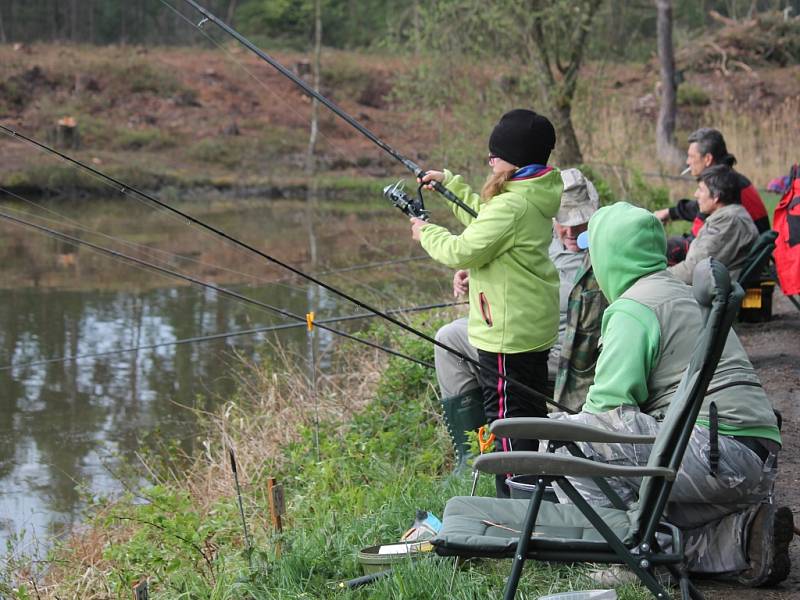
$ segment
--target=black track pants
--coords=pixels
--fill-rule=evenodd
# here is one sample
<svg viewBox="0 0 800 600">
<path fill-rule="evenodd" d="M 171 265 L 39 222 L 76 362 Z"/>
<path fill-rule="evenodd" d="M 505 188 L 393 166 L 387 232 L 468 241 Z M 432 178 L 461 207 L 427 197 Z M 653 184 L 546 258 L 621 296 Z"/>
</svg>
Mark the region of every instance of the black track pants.
<svg viewBox="0 0 800 600">
<path fill-rule="evenodd" d="M 545 401 L 520 388 L 517 384 L 507 381 L 505 377 L 525 385 L 543 394 L 548 395 L 547 366 L 549 351 L 501 354 L 478 350 L 481 367 L 478 377 L 483 392 L 485 412 L 489 423 L 499 418 L 526 417 L 547 417 L 547 410 Z M 527 450 L 538 451 L 538 440 L 528 440 L 509 438 L 497 438 L 495 442 L 497 451 Z M 506 475 L 496 475 L 497 497 L 508 497 L 509 491 L 505 483 Z"/>
</svg>

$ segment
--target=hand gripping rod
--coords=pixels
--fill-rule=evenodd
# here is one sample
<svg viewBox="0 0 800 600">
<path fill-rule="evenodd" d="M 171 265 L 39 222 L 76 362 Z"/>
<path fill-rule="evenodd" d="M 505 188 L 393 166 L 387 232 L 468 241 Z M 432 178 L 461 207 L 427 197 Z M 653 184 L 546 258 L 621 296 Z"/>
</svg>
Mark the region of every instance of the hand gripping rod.
<svg viewBox="0 0 800 600">
<path fill-rule="evenodd" d="M 282 74 L 293 82 L 310 96 L 316 99 L 366 137 L 401 163 L 418 178 L 424 175 L 425 171 L 413 161 L 402 155 L 380 139 L 341 108 L 316 90 L 272 57 L 267 54 L 230 26 L 193 0 L 183 0 L 204 16 L 204 18 L 212 22 Z M 432 187 L 449 201 L 457 205 L 473 217 L 477 217 L 477 213 L 463 202 L 452 192 L 439 182 L 431 182 Z"/>
</svg>

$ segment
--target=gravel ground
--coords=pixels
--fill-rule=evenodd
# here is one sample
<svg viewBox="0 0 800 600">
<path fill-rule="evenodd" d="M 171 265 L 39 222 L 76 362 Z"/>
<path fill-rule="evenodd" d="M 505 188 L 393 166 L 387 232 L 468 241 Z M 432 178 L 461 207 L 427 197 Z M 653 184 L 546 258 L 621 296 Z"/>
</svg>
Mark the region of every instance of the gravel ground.
<svg viewBox="0 0 800 600">
<path fill-rule="evenodd" d="M 735 327 L 764 386 L 774 405 L 783 415 L 782 437 L 783 449 L 779 459 L 780 469 L 776 487 L 777 504 L 789 506 L 794 513 L 796 526 L 800 526 L 800 415 L 800 311 L 776 289 L 773 300 L 773 317 L 771 321 L 757 324 L 739 323 Z M 738 586 L 707 582 L 700 584 L 708 600 L 764 600 L 800 598 L 800 537 L 796 536 L 790 546 L 790 556 L 793 567 L 788 579 L 778 587 L 770 589 L 749 589 Z"/>
</svg>

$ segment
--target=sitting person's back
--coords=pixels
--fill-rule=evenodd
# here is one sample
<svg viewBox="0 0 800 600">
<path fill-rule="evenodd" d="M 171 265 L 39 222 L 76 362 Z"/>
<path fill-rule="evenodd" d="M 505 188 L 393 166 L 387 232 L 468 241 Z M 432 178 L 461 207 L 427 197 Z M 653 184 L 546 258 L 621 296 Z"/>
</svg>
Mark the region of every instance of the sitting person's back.
<svg viewBox="0 0 800 600">
<path fill-rule="evenodd" d="M 776 512 L 770 496 L 777 471 L 776 457 L 782 440 L 769 400 L 735 333 L 731 331 L 711 382 L 670 495 L 667 518 L 686 532 L 689 570 L 706 573 L 739 572 L 739 580 L 751 584 L 780 581 L 788 575 L 788 569 L 774 561 L 756 566 L 754 558 L 759 549 L 779 541 L 770 551 L 781 561 L 788 558 L 786 541 L 774 533 L 792 519 L 790 510 L 783 508 Z M 655 435 L 681 379 L 705 321 L 691 288 L 674 277 L 666 267 L 664 230 L 652 214 L 624 202 L 598 210 L 589 223 L 589 250 L 599 286 L 610 303 L 602 318 L 603 349 L 599 356 L 595 377 L 582 411 L 575 415 L 556 414 L 551 416 L 627 433 Z M 602 463 L 646 465 L 652 446 L 648 444 L 594 442 L 579 444 L 586 455 Z M 570 479 L 581 495 L 592 504 L 608 504 L 608 498 L 591 479 Z M 632 478 L 614 478 L 607 480 L 624 501 L 636 500 L 640 481 Z M 709 449 L 718 448 L 718 461 Z"/>
<path fill-rule="evenodd" d="M 698 188 L 696 194 L 701 210 L 708 215 L 696 238 L 691 244 L 684 260 L 668 268 L 676 277 L 691 285 L 692 274 L 697 263 L 710 256 L 715 258 L 727 267 L 733 279 L 736 279 L 747 258 L 750 248 L 758 236 L 758 231 L 751 217 L 741 204 L 737 175 L 728 166 L 714 165 L 704 170 L 698 178 Z"/>
</svg>

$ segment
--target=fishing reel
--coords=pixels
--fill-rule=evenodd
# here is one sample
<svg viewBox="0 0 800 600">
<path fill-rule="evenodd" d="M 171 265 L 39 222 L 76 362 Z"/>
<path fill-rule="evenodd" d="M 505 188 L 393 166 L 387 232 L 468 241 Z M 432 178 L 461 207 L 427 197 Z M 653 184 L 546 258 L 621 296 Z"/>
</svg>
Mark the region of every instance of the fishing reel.
<svg viewBox="0 0 800 600">
<path fill-rule="evenodd" d="M 404 188 L 404 180 L 400 179 L 396 184 L 388 185 L 383 189 L 383 195 L 392 202 L 392 204 L 398 208 L 404 213 L 410 217 L 415 217 L 427 221 L 429 220 L 429 212 L 425 209 L 422 194 L 422 184 L 417 188 L 417 198 L 411 198 Z"/>
</svg>

